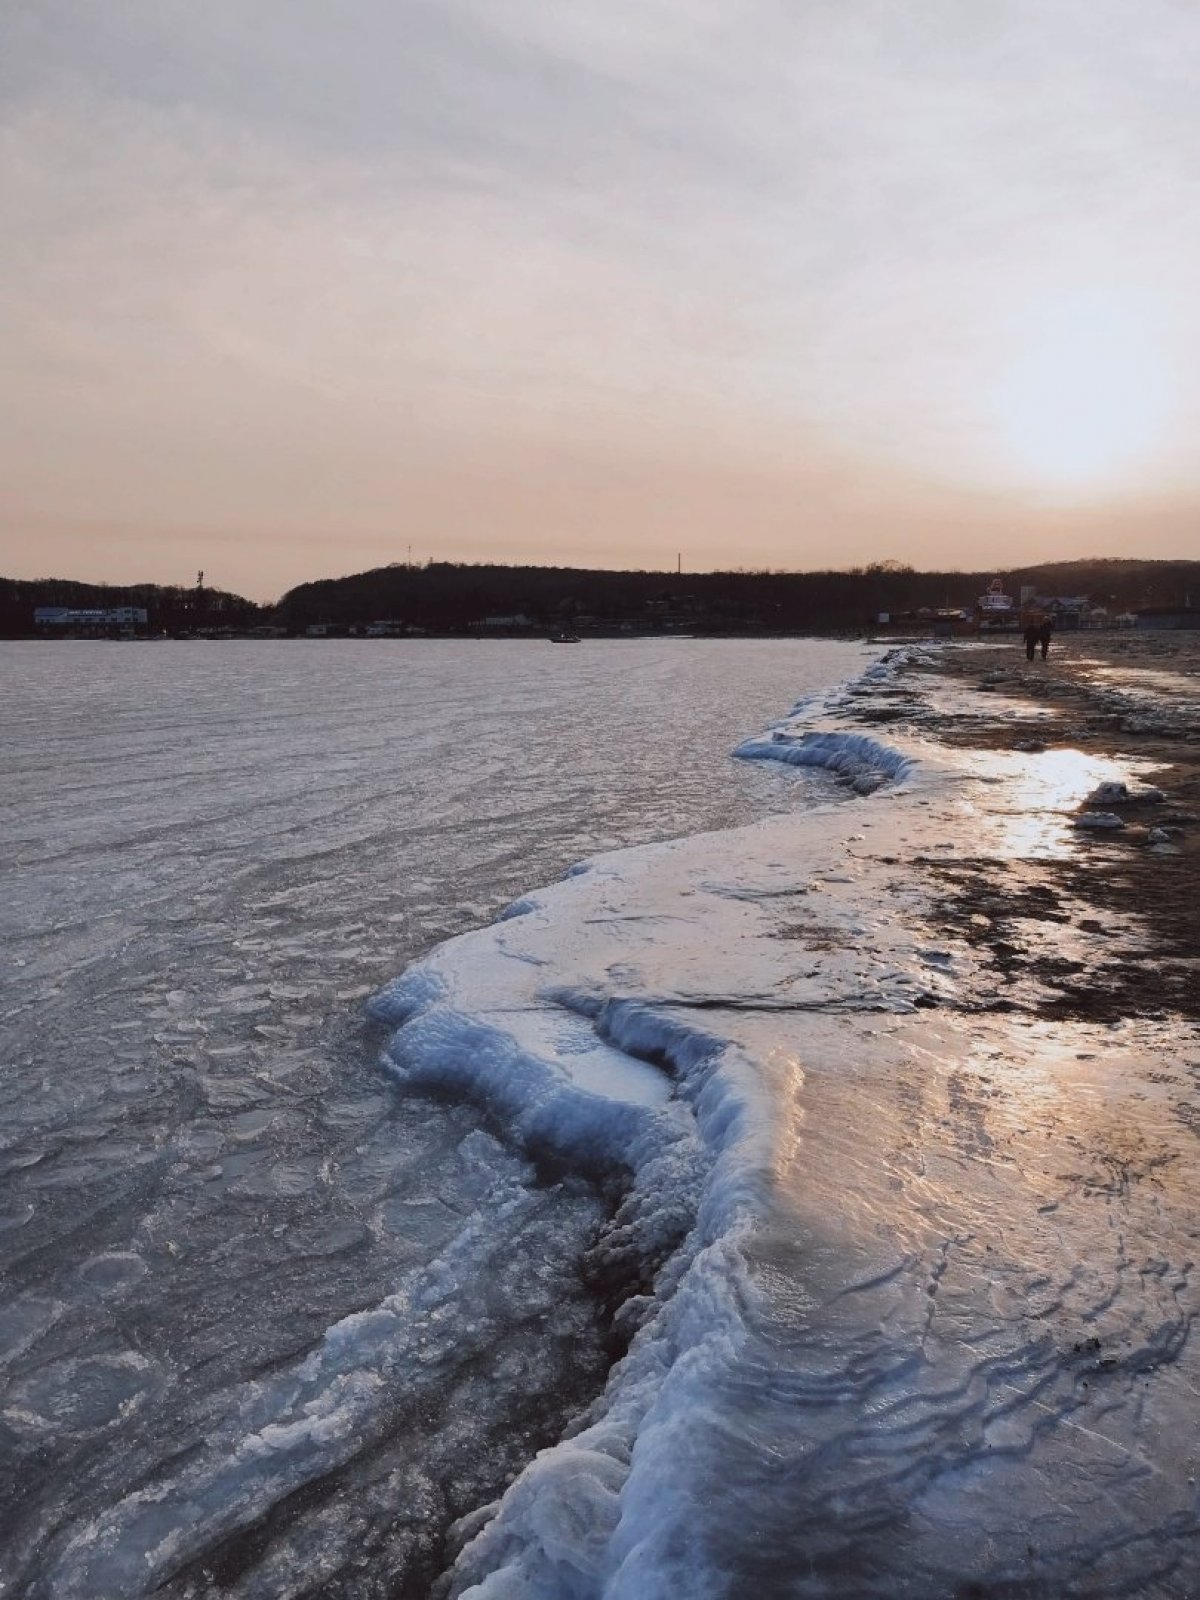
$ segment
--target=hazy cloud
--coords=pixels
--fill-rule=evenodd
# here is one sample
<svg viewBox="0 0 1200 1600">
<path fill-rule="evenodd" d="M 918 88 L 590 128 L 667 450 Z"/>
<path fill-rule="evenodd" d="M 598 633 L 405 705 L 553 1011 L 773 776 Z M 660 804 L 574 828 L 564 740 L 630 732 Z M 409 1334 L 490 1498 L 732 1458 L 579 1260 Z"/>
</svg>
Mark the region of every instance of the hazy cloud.
<svg viewBox="0 0 1200 1600">
<path fill-rule="evenodd" d="M 1014 0 L 979 8 L 957 0 L 641 1 L 444 0 L 437 4 L 303 0 L 106 0 L 105 6 L 32 0 L 5 17 L 0 186 L 8 237 L 0 272 L 2 569 L 170 578 L 201 564 L 261 595 L 307 576 L 404 554 L 594 561 L 801 564 L 893 554 L 928 561 L 1012 559 L 1065 539 L 1119 552 L 1136 522 L 1139 548 L 1186 554 L 1196 493 L 1198 217 L 1197 12 L 1165 0 Z M 1033 427 L 1093 426 L 1049 328 L 1077 323 L 1083 307 L 1095 328 L 1079 370 L 1111 407 L 1071 459 L 1012 427 L 1013 395 L 1050 395 Z M 1154 385 L 1155 428 L 1123 427 L 1122 394 Z M 1097 439 L 1115 440 L 1104 459 L 1071 476 Z"/>
</svg>

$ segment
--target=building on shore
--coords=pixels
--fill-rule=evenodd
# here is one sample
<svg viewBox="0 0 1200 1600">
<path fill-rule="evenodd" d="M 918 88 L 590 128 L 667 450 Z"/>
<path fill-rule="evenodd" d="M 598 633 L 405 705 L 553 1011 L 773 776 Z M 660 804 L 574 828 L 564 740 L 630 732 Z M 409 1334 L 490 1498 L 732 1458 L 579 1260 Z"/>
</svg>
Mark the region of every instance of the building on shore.
<svg viewBox="0 0 1200 1600">
<path fill-rule="evenodd" d="M 62 606 L 37 606 L 34 612 L 34 623 L 37 630 L 50 633 L 75 634 L 98 636 L 123 633 L 130 634 L 148 625 L 148 611 L 145 607 L 125 606 L 102 608 L 77 608 Z"/>
<path fill-rule="evenodd" d="M 480 627 L 487 633 L 513 633 L 531 630 L 534 626 L 533 618 L 522 612 L 507 614 L 496 614 L 486 615 L 480 623 L 471 624 L 475 627 Z"/>
<path fill-rule="evenodd" d="M 996 576 L 991 581 L 986 592 L 977 599 L 974 616 L 975 624 L 980 632 L 1014 631 L 1019 625 L 1020 611 L 1013 597 L 1004 590 L 1002 577 Z"/>
</svg>

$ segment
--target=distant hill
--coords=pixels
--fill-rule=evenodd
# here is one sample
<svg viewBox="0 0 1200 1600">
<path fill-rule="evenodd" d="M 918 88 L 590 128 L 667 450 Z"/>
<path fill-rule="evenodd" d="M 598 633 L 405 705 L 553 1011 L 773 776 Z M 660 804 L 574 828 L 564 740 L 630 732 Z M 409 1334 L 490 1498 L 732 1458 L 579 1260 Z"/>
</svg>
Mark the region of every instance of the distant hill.
<svg viewBox="0 0 1200 1600">
<path fill-rule="evenodd" d="M 843 571 L 736 571 L 687 573 L 433 562 L 423 565 L 392 565 L 340 578 L 310 582 L 291 589 L 275 607 L 264 607 L 228 591 L 143 584 L 112 586 L 63 580 L 0 580 L 0 633 L 10 636 L 32 633 L 34 607 L 44 605 L 80 607 L 145 606 L 154 632 L 183 633 L 206 629 L 244 630 L 268 622 L 297 633 L 314 624 L 340 628 L 387 621 L 439 633 L 468 632 L 493 619 L 525 619 L 533 628 L 672 629 L 696 633 L 864 631 L 882 611 L 895 614 L 927 607 L 971 607 L 996 571 L 921 572 L 891 561 Z M 1200 602 L 1200 561 L 1093 559 L 1002 570 L 1005 585 L 1015 596 L 1026 583 L 1045 595 L 1087 595 L 1112 611 Z"/>
<path fill-rule="evenodd" d="M 848 571 L 683 573 L 440 563 L 393 565 L 341 578 L 307 583 L 288 591 L 277 608 L 276 619 L 293 630 L 315 624 L 350 625 L 388 620 L 438 631 L 466 630 L 491 617 L 527 616 L 538 627 L 562 626 L 673 626 L 695 631 L 840 631 L 863 628 L 882 611 L 897 613 L 923 607 L 971 607 L 995 572 L 919 572 L 891 561 Z M 1005 570 L 1005 584 L 1015 595 L 1025 583 L 1048 595 L 1086 594 L 1115 611 L 1146 605 L 1176 605 L 1200 596 L 1200 562 L 1095 559 Z"/>
<path fill-rule="evenodd" d="M 0 635 L 17 636 L 33 633 L 35 608 L 42 606 L 106 609 L 125 606 L 145 607 L 151 632 L 186 632 L 213 626 L 247 628 L 264 619 L 264 609 L 240 596 L 217 589 L 139 584 L 120 586 L 84 583 L 65 579 L 23 580 L 0 578 Z"/>
</svg>

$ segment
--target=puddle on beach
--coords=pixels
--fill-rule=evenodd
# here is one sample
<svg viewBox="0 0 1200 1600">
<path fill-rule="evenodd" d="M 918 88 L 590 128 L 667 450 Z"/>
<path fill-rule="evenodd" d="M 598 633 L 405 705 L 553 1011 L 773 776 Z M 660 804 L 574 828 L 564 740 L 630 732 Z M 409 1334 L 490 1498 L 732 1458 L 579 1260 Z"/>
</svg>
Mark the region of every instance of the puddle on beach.
<svg viewBox="0 0 1200 1600">
<path fill-rule="evenodd" d="M 965 764 L 968 777 L 974 779 L 971 798 L 964 803 L 966 814 L 972 819 L 971 846 L 975 854 L 1003 859 L 1063 859 L 1089 843 L 1072 824 L 1088 796 L 1102 784 L 1115 779 L 1131 785 L 1145 784 L 1160 764 L 1144 760 L 1097 755 L 1066 746 L 1040 752 L 978 751 Z M 1138 807 L 1139 819 L 1152 817 L 1152 806 Z"/>
</svg>

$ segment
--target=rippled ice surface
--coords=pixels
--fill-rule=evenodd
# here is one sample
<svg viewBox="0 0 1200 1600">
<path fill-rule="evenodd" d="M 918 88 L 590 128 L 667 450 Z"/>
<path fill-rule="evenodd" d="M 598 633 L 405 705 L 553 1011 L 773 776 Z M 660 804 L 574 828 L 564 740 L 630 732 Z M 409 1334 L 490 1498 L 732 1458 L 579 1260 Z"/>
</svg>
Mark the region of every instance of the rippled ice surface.
<svg viewBox="0 0 1200 1600">
<path fill-rule="evenodd" d="M 554 650 L 541 643 L 0 644 L 3 809 L 0 813 L 3 1056 L 0 1225 L 0 1459 L 5 1463 L 0 1568 L 17 1594 L 97 1593 L 73 1557 L 108 1506 L 143 1498 L 157 1522 L 133 1524 L 126 1567 L 106 1593 L 423 1594 L 439 1564 L 441 1527 L 490 1496 L 601 1379 L 608 1358 L 597 1304 L 573 1268 L 604 1212 L 601 1198 L 582 1187 L 540 1183 L 463 1108 L 398 1096 L 378 1070 L 360 999 L 437 940 L 489 919 L 511 898 L 597 849 L 741 823 L 828 780 L 733 763 L 727 752 L 803 693 L 848 677 L 865 659 L 859 647 L 815 642 L 637 641 Z M 497 1261 L 486 1283 L 447 1280 L 425 1309 L 443 1337 L 428 1344 L 429 1383 L 414 1382 L 412 1363 L 374 1374 L 350 1433 L 248 1491 L 236 1472 L 197 1480 L 195 1463 L 227 1427 L 232 1455 L 253 1424 L 254 1398 L 350 1313 L 379 1305 L 414 1268 L 448 1262 L 483 1225 Z M 152 1577 L 138 1543 L 160 1547 Z"/>
</svg>

